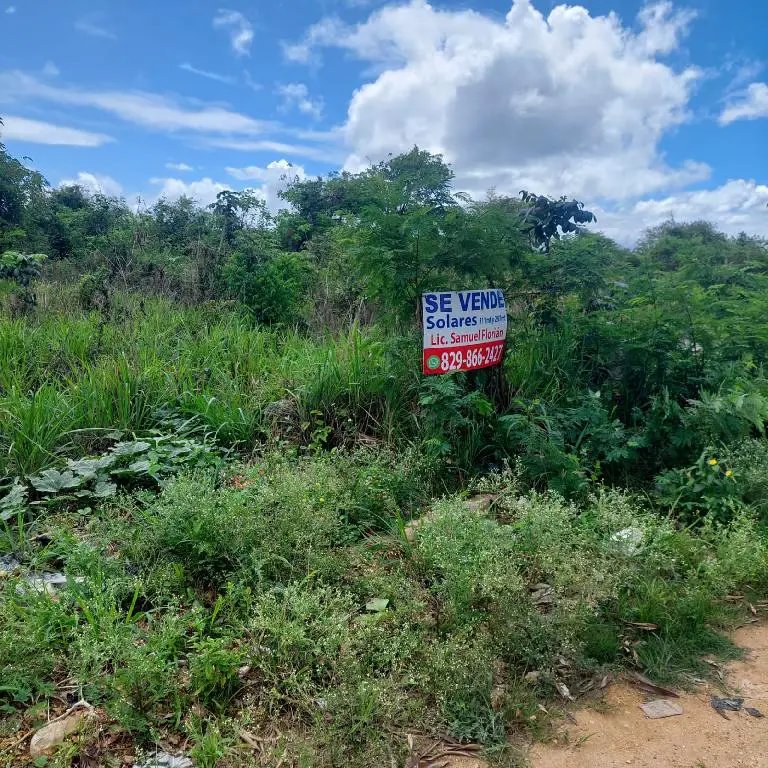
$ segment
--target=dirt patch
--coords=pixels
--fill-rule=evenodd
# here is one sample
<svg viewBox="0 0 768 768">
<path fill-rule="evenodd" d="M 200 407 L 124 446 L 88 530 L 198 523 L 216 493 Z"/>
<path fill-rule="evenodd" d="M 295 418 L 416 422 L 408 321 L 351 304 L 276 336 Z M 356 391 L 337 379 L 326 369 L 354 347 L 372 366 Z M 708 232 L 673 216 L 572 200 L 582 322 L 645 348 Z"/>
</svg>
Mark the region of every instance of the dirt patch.
<svg viewBox="0 0 768 768">
<path fill-rule="evenodd" d="M 624 683 L 615 684 L 608 689 L 604 698 L 604 709 L 585 708 L 573 712 L 576 723 L 564 725 L 559 734 L 559 744 L 537 745 L 530 751 L 531 768 L 689 768 L 768 768 L 768 624 L 760 624 L 739 629 L 734 638 L 735 642 L 749 651 L 745 660 L 727 665 L 726 678 L 729 692 L 744 698 L 744 706 L 757 708 L 767 716 L 758 720 L 743 712 L 728 712 L 729 721 L 722 718 L 710 705 L 711 696 L 722 695 L 716 687 L 704 684 L 691 694 L 682 693 L 677 701 L 683 708 L 683 715 L 654 720 L 645 717 L 638 705 L 653 698 Z"/>
</svg>

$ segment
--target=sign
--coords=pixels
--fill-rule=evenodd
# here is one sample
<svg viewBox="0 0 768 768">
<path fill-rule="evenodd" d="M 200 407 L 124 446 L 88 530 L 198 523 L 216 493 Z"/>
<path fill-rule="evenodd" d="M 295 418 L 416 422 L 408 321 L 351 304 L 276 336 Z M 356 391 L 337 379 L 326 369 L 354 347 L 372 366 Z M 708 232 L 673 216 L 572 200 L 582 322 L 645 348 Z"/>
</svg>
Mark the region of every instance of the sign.
<svg viewBox="0 0 768 768">
<path fill-rule="evenodd" d="M 507 315 L 503 292 L 497 288 L 471 291 L 432 293 L 426 293 L 422 295 L 423 318 L 423 373 L 429 375 L 474 370 L 495 365 L 501 362 L 507 330 Z"/>
</svg>

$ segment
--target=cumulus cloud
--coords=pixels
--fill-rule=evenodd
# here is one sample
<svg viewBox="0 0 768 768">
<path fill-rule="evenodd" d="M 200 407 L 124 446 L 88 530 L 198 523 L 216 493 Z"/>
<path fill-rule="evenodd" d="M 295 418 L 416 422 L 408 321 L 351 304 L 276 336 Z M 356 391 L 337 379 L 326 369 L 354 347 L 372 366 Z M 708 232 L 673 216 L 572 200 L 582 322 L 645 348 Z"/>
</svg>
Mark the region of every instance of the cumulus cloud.
<svg viewBox="0 0 768 768">
<path fill-rule="evenodd" d="M 304 180 L 307 176 L 304 167 L 290 163 L 286 158 L 268 163 L 267 167 L 251 166 L 240 168 L 229 167 L 225 170 L 233 177 L 241 181 L 250 180 L 257 180 L 262 182 L 261 186 L 253 188 L 254 192 L 265 201 L 269 209 L 275 211 L 288 205 L 279 197 L 279 193 L 285 190 L 294 179 Z"/>
<path fill-rule="evenodd" d="M 698 16 L 693 9 L 675 9 L 673 3 L 669 0 L 663 0 L 660 2 L 650 3 L 641 8 L 638 14 L 638 20 L 642 28 L 636 40 L 643 52 L 649 55 L 670 53 L 676 49 L 682 36 L 686 34 L 691 22 Z"/>
<path fill-rule="evenodd" d="M 185 163 L 172 163 L 170 162 L 165 165 L 166 169 L 173 170 L 179 172 L 189 172 L 194 170 L 192 166 L 190 166 Z"/>
<path fill-rule="evenodd" d="M 749 85 L 747 89 L 736 97 L 722 112 L 719 117 L 720 125 L 727 125 L 742 119 L 749 120 L 768 117 L 768 84 L 761 82 L 756 82 Z"/>
<path fill-rule="evenodd" d="M 170 200 L 175 200 L 183 196 L 189 197 L 204 206 L 215 202 L 218 193 L 226 190 L 247 189 L 265 202 L 270 210 L 275 211 L 287 207 L 286 202 L 280 199 L 279 194 L 294 178 L 305 179 L 306 175 L 304 168 L 282 159 L 268 163 L 267 167 L 250 166 L 242 168 L 227 168 L 227 173 L 241 183 L 226 183 L 207 177 L 193 181 L 187 181 L 174 177 L 150 179 L 150 184 L 157 188 L 147 199 L 151 201 L 163 198 Z M 256 185 L 242 185 L 248 181 L 262 182 Z"/>
<path fill-rule="evenodd" d="M 0 134 L 4 140 L 15 140 L 41 144 L 89 147 L 96 147 L 115 140 L 109 136 L 104 134 L 91 132 L 11 115 L 3 116 L 4 125 L 0 127 Z"/>
<path fill-rule="evenodd" d="M 5 13 L 9 15 L 16 13 L 16 7 L 12 5 L 5 7 Z"/>
<path fill-rule="evenodd" d="M 233 49 L 237 55 L 241 56 L 246 55 L 250 55 L 250 49 L 254 35 L 252 25 L 244 15 L 240 12 L 226 9 L 219 9 L 213 21 L 214 28 L 219 28 L 227 30 L 230 35 L 230 41 Z"/>
<path fill-rule="evenodd" d="M 309 93 L 307 86 L 302 83 L 290 83 L 278 86 L 277 93 L 282 97 L 281 111 L 288 111 L 294 108 L 301 113 L 312 117 L 318 120 L 322 115 L 324 105 L 322 99 L 311 99 Z"/>
<path fill-rule="evenodd" d="M 82 187 L 92 193 L 97 193 L 113 197 L 118 197 L 122 195 L 123 189 L 121 185 L 114 179 L 106 175 L 96 174 L 88 172 L 79 172 L 76 178 L 72 179 L 65 179 L 61 180 L 58 186 L 63 187 L 76 185 Z"/>
<path fill-rule="evenodd" d="M 224 75 L 210 71 L 196 68 L 191 63 L 186 62 L 179 65 L 179 69 L 214 81 L 226 84 L 231 84 L 236 81 L 233 77 Z"/>
<path fill-rule="evenodd" d="M 321 47 L 339 47 L 373 67 L 379 74 L 353 94 L 343 135 L 350 150 L 346 165 L 352 170 L 415 145 L 442 154 L 454 165 L 459 185 L 479 194 L 491 187 L 514 192 L 525 187 L 551 194 L 567 194 L 590 199 L 602 198 L 623 199 L 681 186 L 708 177 L 709 167 L 697 161 L 669 168 L 657 148 L 663 135 L 688 119 L 688 99 L 701 73 L 695 67 L 676 69 L 657 57 L 672 52 L 691 21 L 692 13 L 676 11 L 668 1 L 644 7 L 634 28 L 626 27 L 614 14 L 592 17 L 584 7 L 559 5 L 546 18 L 527 0 L 515 0 L 505 18 L 500 20 L 472 10 L 439 10 L 424 0 L 413 0 L 405 5 L 386 7 L 355 26 L 329 18 L 310 28 L 297 47 L 286 46 L 286 56 L 295 60 L 310 60 Z"/>
<path fill-rule="evenodd" d="M 274 123 L 258 120 L 216 105 L 202 105 L 198 102 L 184 102 L 156 94 L 140 91 L 103 91 L 55 86 L 18 71 L 0 72 L 0 101 L 18 99 L 48 101 L 61 104 L 99 109 L 128 122 L 152 129 L 173 132 L 182 130 L 201 133 L 253 135 L 274 128 Z"/>
<path fill-rule="evenodd" d="M 621 242 L 631 245 L 638 239 L 644 230 L 670 219 L 680 221 L 707 220 L 715 222 L 725 232 L 734 236 L 742 231 L 768 238 L 768 214 L 765 209 L 768 204 L 768 186 L 745 180 L 731 180 L 717 188 L 683 192 L 663 198 L 644 200 L 613 210 L 594 209 L 598 218 L 597 228 Z"/>
<path fill-rule="evenodd" d="M 176 200 L 183 196 L 189 197 L 202 205 L 208 205 L 214 202 L 218 193 L 232 188 L 231 185 L 224 184 L 207 177 L 199 180 L 189 182 L 176 178 L 150 178 L 150 184 L 160 188 L 152 195 L 156 199 L 164 198 L 168 200 Z"/>
</svg>

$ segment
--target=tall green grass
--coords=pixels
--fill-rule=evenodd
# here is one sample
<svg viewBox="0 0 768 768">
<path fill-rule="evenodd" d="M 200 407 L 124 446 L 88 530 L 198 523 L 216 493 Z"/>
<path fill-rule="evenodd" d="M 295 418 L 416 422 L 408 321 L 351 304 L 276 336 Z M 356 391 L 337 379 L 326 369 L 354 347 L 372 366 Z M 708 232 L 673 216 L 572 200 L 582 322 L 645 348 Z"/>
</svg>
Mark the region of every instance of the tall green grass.
<svg viewBox="0 0 768 768">
<path fill-rule="evenodd" d="M 162 299 L 142 299 L 120 294 L 116 303 L 115 318 L 103 325 L 97 315 L 56 307 L 27 320 L 0 320 L 0 475 L 28 474 L 55 463 L 62 453 L 80 449 L 105 430 L 143 431 L 162 427 L 169 412 L 193 419 L 223 444 L 249 449 L 268 436 L 270 406 L 279 402 L 291 412 L 295 439 L 305 437 L 318 425 L 327 426 L 337 439 L 359 435 L 389 441 L 414 426 L 411 408 L 419 381 L 417 340 L 388 340 L 374 331 L 354 327 L 344 334 L 316 339 L 293 332 L 260 328 L 231 309 L 210 307 L 182 308 Z"/>
</svg>

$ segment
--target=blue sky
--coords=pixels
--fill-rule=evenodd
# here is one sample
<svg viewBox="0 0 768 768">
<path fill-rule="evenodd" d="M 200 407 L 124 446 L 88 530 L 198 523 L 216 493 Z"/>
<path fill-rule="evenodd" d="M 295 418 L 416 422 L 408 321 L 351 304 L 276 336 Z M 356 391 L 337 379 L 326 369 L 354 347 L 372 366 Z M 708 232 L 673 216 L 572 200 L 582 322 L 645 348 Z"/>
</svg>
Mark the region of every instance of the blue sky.
<svg viewBox="0 0 768 768">
<path fill-rule="evenodd" d="M 369 0 L 280 0 L 245 3 L 223 0 L 221 5 L 203 0 L 121 3 L 94 1 L 0 0 L 0 113 L 7 124 L 1 135 L 11 153 L 28 156 L 53 185 L 73 180 L 135 202 L 188 194 L 207 204 L 223 188 L 253 187 L 274 207 L 285 175 L 311 176 L 344 167 L 353 170 L 415 145 L 443 153 L 455 168 L 458 186 L 479 198 L 490 188 L 514 194 L 520 189 L 579 197 L 599 213 L 598 227 L 626 242 L 665 218 L 709 218 L 731 233 L 744 230 L 768 236 L 768 91 L 768 2 L 697 0 L 687 3 L 599 0 L 569 7 L 548 0 L 500 0 L 380 2 Z"/>
</svg>

